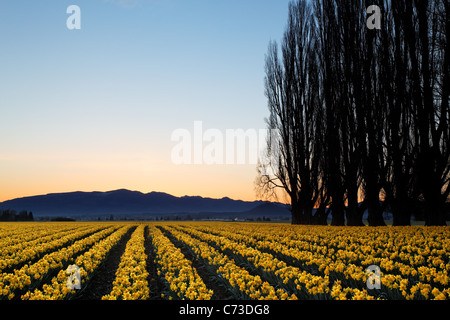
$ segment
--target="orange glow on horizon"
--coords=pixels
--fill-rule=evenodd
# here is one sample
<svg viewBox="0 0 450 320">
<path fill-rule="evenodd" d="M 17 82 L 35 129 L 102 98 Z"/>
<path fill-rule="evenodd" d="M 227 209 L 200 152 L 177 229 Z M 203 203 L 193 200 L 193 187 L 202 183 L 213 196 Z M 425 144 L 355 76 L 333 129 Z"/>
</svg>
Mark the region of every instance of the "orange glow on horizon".
<svg viewBox="0 0 450 320">
<path fill-rule="evenodd" d="M 146 193 L 154 191 L 167 193 L 177 197 L 186 196 L 199 196 L 213 198 L 219 198 L 228 197 L 232 199 L 245 201 L 266 200 L 258 198 L 254 184 L 257 173 L 255 165 L 174 165 L 170 159 L 170 152 L 161 153 L 157 156 L 150 152 L 103 152 L 99 151 L 95 153 L 79 153 L 69 152 L 65 153 L 25 154 L 9 158 L 4 157 L 0 159 L 1 164 L 0 169 L 0 202 L 17 198 L 55 193 L 61 193 L 79 191 L 89 192 L 94 191 L 108 191 L 120 189 L 126 189 Z M 283 196 L 278 199 L 268 199 L 272 201 L 287 202 Z"/>
<path fill-rule="evenodd" d="M 88 169 L 84 168 L 75 170 L 55 170 L 51 173 L 47 170 L 38 170 L 30 172 L 11 173 L 10 177 L 6 177 L 9 182 L 0 186 L 0 202 L 17 198 L 55 193 L 61 193 L 79 191 L 89 192 L 94 191 L 99 191 L 103 192 L 120 189 L 125 189 L 147 193 L 154 191 L 167 193 L 177 197 L 186 196 L 199 196 L 213 198 L 219 198 L 228 197 L 235 200 L 252 201 L 258 200 L 254 187 L 254 170 L 246 170 L 243 166 L 239 167 L 225 166 L 221 168 L 210 166 L 171 166 L 162 167 L 158 170 L 143 170 L 139 168 L 129 169 L 116 166 L 114 168 Z"/>
<path fill-rule="evenodd" d="M 219 198 L 227 197 L 235 200 L 252 201 L 259 200 L 253 192 L 234 192 L 231 194 L 226 194 L 219 191 L 213 192 L 205 190 L 199 190 L 198 192 L 194 190 L 178 190 L 175 188 L 171 190 L 156 189 L 148 190 L 124 186 L 120 187 L 118 186 L 114 186 L 103 188 L 79 188 L 75 187 L 72 189 L 64 189 L 46 188 L 42 186 L 38 187 L 33 187 L 14 189 L 9 188 L 5 189 L 0 189 L 0 202 L 19 198 L 49 194 L 54 193 L 63 193 L 79 191 L 84 192 L 91 192 L 95 191 L 104 192 L 120 189 L 127 189 L 131 191 L 138 191 L 143 193 L 156 192 L 163 192 L 177 197 L 188 196 L 200 196 L 206 198 L 221 199 Z"/>
</svg>

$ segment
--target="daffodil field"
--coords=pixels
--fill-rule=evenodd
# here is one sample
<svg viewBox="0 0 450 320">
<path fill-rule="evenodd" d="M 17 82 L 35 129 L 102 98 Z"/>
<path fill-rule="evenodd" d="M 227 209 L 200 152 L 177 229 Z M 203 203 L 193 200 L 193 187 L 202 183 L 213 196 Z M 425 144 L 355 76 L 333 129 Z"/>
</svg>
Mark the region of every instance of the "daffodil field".
<svg viewBox="0 0 450 320">
<path fill-rule="evenodd" d="M 215 300 L 229 299 L 304 300 L 433 300 L 450 300 L 449 274 L 450 270 L 450 227 L 425 227 L 421 226 L 401 227 L 356 227 L 300 226 L 278 223 L 194 222 L 40 222 L 0 223 L 0 300 L 58 300 L 85 299 L 94 290 L 100 300 Z M 375 278 L 374 268 L 379 271 Z"/>
</svg>

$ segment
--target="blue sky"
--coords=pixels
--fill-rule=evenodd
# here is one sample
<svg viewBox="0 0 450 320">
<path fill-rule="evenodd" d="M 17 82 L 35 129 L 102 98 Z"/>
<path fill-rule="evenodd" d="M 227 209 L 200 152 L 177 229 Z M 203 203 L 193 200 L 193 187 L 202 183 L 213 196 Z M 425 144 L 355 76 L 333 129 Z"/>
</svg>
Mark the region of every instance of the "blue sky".
<svg viewBox="0 0 450 320">
<path fill-rule="evenodd" d="M 213 0 L 131 0 L 47 1 L 1 0 L 0 5 L 0 35 L 2 42 L 0 65 L 0 136 L 0 201 L 19 196 L 77 190 L 109 190 L 122 187 L 148 192 L 153 190 L 169 192 L 177 195 L 192 194 L 216 197 L 221 196 L 249 199 L 254 192 L 252 183 L 256 173 L 254 166 L 174 167 L 170 160 L 171 134 L 177 128 L 192 129 L 194 120 L 203 121 L 204 127 L 222 130 L 232 128 L 265 128 L 264 118 L 268 115 L 264 93 L 264 59 L 270 39 L 280 41 L 286 23 L 289 1 L 285 0 Z M 81 30 L 70 30 L 66 28 L 67 7 L 74 4 L 81 8 Z"/>
</svg>

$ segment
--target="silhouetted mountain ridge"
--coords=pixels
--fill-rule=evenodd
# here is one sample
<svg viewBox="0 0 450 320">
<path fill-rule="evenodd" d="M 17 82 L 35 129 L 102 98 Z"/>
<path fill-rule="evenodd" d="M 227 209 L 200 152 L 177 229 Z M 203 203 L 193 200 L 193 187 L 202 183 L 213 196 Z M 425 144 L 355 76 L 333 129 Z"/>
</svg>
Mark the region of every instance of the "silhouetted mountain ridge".
<svg viewBox="0 0 450 320">
<path fill-rule="evenodd" d="M 157 215 L 194 214 L 206 213 L 210 215 L 221 214 L 222 217 L 224 213 L 231 214 L 244 213 L 254 216 L 258 214 L 267 215 L 285 213 L 289 217 L 289 212 L 283 204 L 260 201 L 251 201 L 235 200 L 225 197 L 219 199 L 197 196 L 186 196 L 178 197 L 162 192 L 154 192 L 145 193 L 123 189 L 102 192 L 98 191 L 88 192 L 79 191 L 63 193 L 56 193 L 18 198 L 6 201 L 0 203 L 0 209 L 12 209 L 18 211 L 25 210 L 32 211 L 35 217 L 42 216 L 84 216 L 117 215 L 133 216 L 138 215 Z"/>
</svg>

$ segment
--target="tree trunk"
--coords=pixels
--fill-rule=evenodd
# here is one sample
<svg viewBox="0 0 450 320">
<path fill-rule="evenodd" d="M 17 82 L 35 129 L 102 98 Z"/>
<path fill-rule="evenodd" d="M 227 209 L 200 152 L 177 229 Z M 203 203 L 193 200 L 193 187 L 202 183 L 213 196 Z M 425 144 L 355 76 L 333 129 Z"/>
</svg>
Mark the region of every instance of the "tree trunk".
<svg viewBox="0 0 450 320">
<path fill-rule="evenodd" d="M 302 211 L 301 207 L 298 202 L 299 201 L 294 200 L 292 201 L 291 202 L 291 209 L 292 219 L 291 223 L 294 225 L 302 224 L 303 222 L 302 215 Z"/>
</svg>

